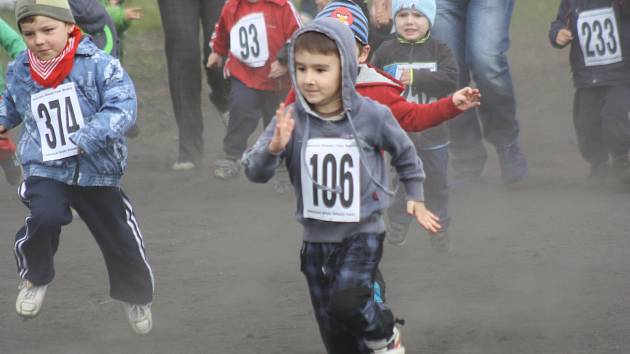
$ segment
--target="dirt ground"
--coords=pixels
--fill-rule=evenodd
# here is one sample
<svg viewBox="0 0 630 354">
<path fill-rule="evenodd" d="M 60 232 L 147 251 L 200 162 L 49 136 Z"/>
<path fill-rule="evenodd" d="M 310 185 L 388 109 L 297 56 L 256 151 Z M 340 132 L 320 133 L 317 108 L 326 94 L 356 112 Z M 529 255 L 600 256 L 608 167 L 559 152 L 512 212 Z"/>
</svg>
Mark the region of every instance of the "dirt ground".
<svg viewBox="0 0 630 354">
<path fill-rule="evenodd" d="M 56 263 L 57 277 L 49 288 L 42 312 L 36 320 L 20 321 L 14 310 L 17 280 L 12 250 L 14 233 L 22 224 L 27 211 L 17 200 L 13 188 L 0 181 L 0 222 L 3 238 L 0 249 L 0 353 L 323 353 L 303 278 L 298 269 L 299 227 L 293 218 L 294 200 L 292 194 L 278 195 L 270 185 L 254 185 L 243 178 L 229 183 L 211 177 L 212 160 L 219 155 L 224 128 L 213 108 L 204 99 L 206 155 L 205 166 L 196 172 L 173 172 L 169 168 L 176 156 L 176 131 L 169 98 L 160 33 L 149 33 L 128 40 L 130 68 L 139 89 L 141 135 L 130 142 L 130 166 L 123 185 L 135 205 L 156 279 L 153 332 L 142 339 L 131 334 L 119 304 L 110 300 L 104 264 L 96 245 L 79 219 L 64 229 Z M 407 319 L 403 331 L 407 353 L 630 353 L 630 188 L 611 183 L 596 185 L 586 179 L 587 168 L 576 151 L 571 122 L 572 91 L 566 53 L 550 49 L 546 41 L 546 27 L 535 30 L 536 36 L 514 27 L 510 56 L 518 99 L 518 115 L 522 128 L 522 144 L 530 164 L 530 178 L 511 189 L 502 186 L 493 150 L 484 181 L 470 189 L 451 191 L 453 253 L 443 256 L 430 249 L 428 236 L 415 227 L 405 247 L 386 246 L 382 268 L 388 284 L 388 302 L 398 316 Z"/>
</svg>

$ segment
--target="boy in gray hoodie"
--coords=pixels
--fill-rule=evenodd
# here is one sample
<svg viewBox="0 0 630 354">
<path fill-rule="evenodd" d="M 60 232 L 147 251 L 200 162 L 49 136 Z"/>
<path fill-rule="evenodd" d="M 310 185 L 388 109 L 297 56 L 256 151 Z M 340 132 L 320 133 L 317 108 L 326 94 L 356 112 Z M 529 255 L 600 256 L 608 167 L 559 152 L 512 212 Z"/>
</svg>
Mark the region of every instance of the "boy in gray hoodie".
<svg viewBox="0 0 630 354">
<path fill-rule="evenodd" d="M 301 269 L 306 277 L 316 318 L 328 353 L 404 353 L 393 314 L 384 304 L 375 302 L 373 292 L 375 274 L 382 256 L 385 227 L 382 217 L 383 210 L 387 208 L 392 191 L 387 190 L 388 178 L 382 151 L 390 152 L 395 167 L 408 196 L 407 211 L 415 217 L 419 224 L 432 233 L 440 229 L 437 217 L 424 207 L 422 185 L 424 173 L 413 144 L 386 107 L 359 95 L 354 89 L 357 73 L 357 56 L 354 36 L 348 27 L 334 18 L 315 19 L 296 33 L 289 51 L 289 67 L 297 96 L 296 103 L 287 108 L 281 105 L 272 121 L 256 143 L 244 155 L 242 161 L 246 176 L 253 182 L 263 183 L 270 180 L 283 158 L 297 197 L 296 219 L 303 225 L 303 244 L 301 252 Z"/>
</svg>

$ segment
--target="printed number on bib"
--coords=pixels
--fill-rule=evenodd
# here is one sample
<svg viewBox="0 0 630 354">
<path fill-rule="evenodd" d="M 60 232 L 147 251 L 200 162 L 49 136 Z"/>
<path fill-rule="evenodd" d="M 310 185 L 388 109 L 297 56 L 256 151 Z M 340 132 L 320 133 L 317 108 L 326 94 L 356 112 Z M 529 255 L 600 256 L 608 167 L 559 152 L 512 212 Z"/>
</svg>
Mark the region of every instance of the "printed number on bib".
<svg viewBox="0 0 630 354">
<path fill-rule="evenodd" d="M 353 139 L 331 139 L 321 138 L 308 140 L 306 150 L 306 166 L 303 166 L 301 179 L 302 183 L 303 209 L 303 217 L 336 222 L 358 222 L 360 218 L 360 165 L 359 152 L 356 143 Z M 327 191 L 317 186 L 316 183 L 331 189 Z M 312 180 L 308 177 L 306 170 L 310 173 Z"/>
<path fill-rule="evenodd" d="M 613 8 L 603 8 L 580 13 L 577 22 L 577 29 L 580 43 L 586 66 L 593 66 L 610 64 L 622 61 L 622 55 L 621 44 L 619 37 L 617 22 Z"/>
<path fill-rule="evenodd" d="M 398 63 L 385 66 L 385 71 L 389 73 L 397 79 L 400 80 L 401 77 L 404 70 L 426 70 L 432 72 L 437 71 L 437 62 L 424 62 L 422 63 Z M 407 86 L 403 93 L 401 95 L 411 102 L 425 104 L 436 102 L 438 98 L 429 96 L 425 93 L 417 90 L 412 90 L 411 86 Z"/>
<path fill-rule="evenodd" d="M 230 34 L 230 52 L 242 62 L 251 67 L 263 67 L 268 60 L 269 54 L 266 27 L 265 19 L 263 13 L 255 13 L 242 17 L 232 28 Z"/>
<path fill-rule="evenodd" d="M 74 83 L 66 83 L 53 89 L 49 89 L 36 93 L 31 96 L 31 108 L 33 116 L 36 121 L 40 137 L 43 161 L 57 160 L 78 154 L 79 148 L 68 138 L 71 134 L 77 132 L 84 124 L 84 120 L 80 107 Z"/>
</svg>

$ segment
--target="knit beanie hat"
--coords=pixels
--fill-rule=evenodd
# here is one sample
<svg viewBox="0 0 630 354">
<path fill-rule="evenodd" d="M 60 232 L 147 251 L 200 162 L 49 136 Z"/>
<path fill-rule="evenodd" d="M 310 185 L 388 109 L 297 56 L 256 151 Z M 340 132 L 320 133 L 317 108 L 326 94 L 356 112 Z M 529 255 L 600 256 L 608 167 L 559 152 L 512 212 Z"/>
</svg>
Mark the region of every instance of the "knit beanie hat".
<svg viewBox="0 0 630 354">
<path fill-rule="evenodd" d="M 356 39 L 362 44 L 367 45 L 368 43 L 368 20 L 360 7 L 352 1 L 341 0 L 339 1 L 334 1 L 329 3 L 323 8 L 321 12 L 317 14 L 316 18 L 331 17 L 336 19 L 348 26 L 352 31 Z"/>
<path fill-rule="evenodd" d="M 32 16 L 44 16 L 68 23 L 76 23 L 67 0 L 18 0 L 15 9 L 15 14 L 18 25 L 24 18 Z"/>
<path fill-rule="evenodd" d="M 436 4 L 435 0 L 392 0 L 392 18 L 394 18 L 399 11 L 407 9 L 413 9 L 418 11 L 424 15 L 429 21 L 430 26 L 433 26 L 436 14 Z"/>
</svg>

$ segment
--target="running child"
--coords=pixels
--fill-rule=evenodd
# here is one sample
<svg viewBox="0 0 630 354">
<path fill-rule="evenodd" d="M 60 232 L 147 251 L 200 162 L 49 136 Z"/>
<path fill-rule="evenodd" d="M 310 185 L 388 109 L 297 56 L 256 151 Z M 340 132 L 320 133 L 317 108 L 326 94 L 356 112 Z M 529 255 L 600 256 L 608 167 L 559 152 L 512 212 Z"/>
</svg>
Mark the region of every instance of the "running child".
<svg viewBox="0 0 630 354">
<path fill-rule="evenodd" d="M 352 32 L 338 20 L 319 17 L 297 32 L 289 48 L 289 68 L 294 86 L 297 90 L 297 102 L 286 109 L 282 104 L 271 123 L 252 148 L 245 153 L 242 160 L 247 177 L 252 181 L 262 183 L 269 181 L 284 158 L 297 198 L 296 217 L 303 227 L 303 244 L 301 254 L 301 268 L 306 277 L 321 335 L 328 353 L 405 353 L 392 312 L 381 303 L 375 303 L 373 286 L 378 265 L 382 256 L 385 227 L 381 214 L 389 202 L 388 175 L 382 151 L 389 152 L 409 198 L 407 209 L 422 226 L 431 232 L 437 232 L 440 227 L 436 216 L 426 210 L 423 201 L 422 183 L 424 176 L 421 163 L 410 140 L 393 117 L 388 108 L 359 95 L 354 88 L 358 71 L 356 46 Z"/>
<path fill-rule="evenodd" d="M 409 101 L 426 104 L 447 96 L 457 88 L 457 64 L 448 46 L 432 37 L 429 31 L 435 19 L 436 9 L 435 0 L 392 0 L 392 14 L 397 37 L 384 42 L 374 54 L 372 63 L 403 82 L 407 86 L 402 95 Z M 448 147 L 449 141 L 446 126 L 442 124 L 425 131 L 409 133 L 426 172 L 425 191 L 427 207 L 434 212 L 440 219 L 442 230 L 430 237 L 432 247 L 439 252 L 449 252 L 453 245 L 448 232 L 451 219 L 448 210 L 448 191 L 447 172 L 449 156 Z M 396 244 L 404 244 L 411 221 L 405 210 L 405 192 L 399 189 L 394 201 L 388 211 L 390 231 L 387 236 L 389 242 Z"/>
<path fill-rule="evenodd" d="M 221 179 L 230 180 L 238 177 L 240 168 L 239 160 L 247 145 L 247 140 L 256 129 L 261 115 L 265 126 L 269 123 L 278 105 L 285 96 L 288 88 L 288 80 L 285 67 L 280 64 L 277 59 L 278 52 L 300 26 L 299 15 L 289 0 L 228 0 L 223 8 L 211 40 L 212 52 L 208 58 L 207 67 L 211 68 L 221 66 L 224 56 L 228 57 L 224 67 L 224 75 L 230 78 L 231 84 L 229 103 L 229 116 L 226 135 L 223 140 L 224 157 L 215 162 L 214 176 Z"/>
<path fill-rule="evenodd" d="M 612 173 L 620 181 L 630 183 L 630 164 L 629 159 L 630 137 L 630 0 L 562 0 L 556 19 L 551 24 L 549 39 L 554 48 L 563 48 L 570 44 L 570 61 L 575 89 L 573 112 L 573 120 L 580 152 L 582 156 L 590 165 L 590 178 L 602 179 L 608 176 L 610 168 L 609 161 L 612 160 Z"/>
<path fill-rule="evenodd" d="M 91 231 L 103 254 L 109 275 L 111 297 L 122 302 L 128 321 L 134 332 L 146 335 L 152 328 L 151 304 L 153 293 L 153 275 L 145 254 L 144 243 L 131 203 L 120 187 L 120 180 L 127 162 L 127 149 L 124 133 L 136 118 L 137 103 L 133 83 L 118 61 L 97 48 L 89 37 L 82 37 L 66 0 L 18 0 L 15 10 L 17 23 L 28 49 L 8 66 L 4 99 L 0 105 L 0 134 L 21 124 L 19 157 L 25 174 L 25 180 L 19 188 L 19 196 L 30 210 L 23 227 L 17 232 L 14 252 L 21 281 L 16 302 L 16 313 L 25 318 L 33 318 L 39 314 L 48 287 L 55 275 L 53 259 L 59 244 L 61 228 L 72 221 L 71 207 L 76 210 Z"/>
</svg>

